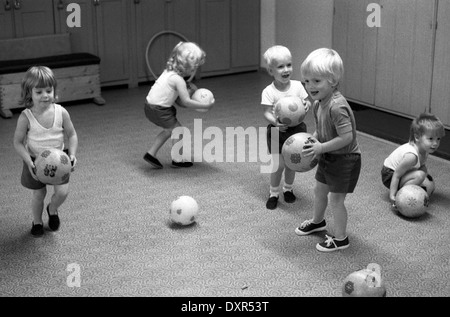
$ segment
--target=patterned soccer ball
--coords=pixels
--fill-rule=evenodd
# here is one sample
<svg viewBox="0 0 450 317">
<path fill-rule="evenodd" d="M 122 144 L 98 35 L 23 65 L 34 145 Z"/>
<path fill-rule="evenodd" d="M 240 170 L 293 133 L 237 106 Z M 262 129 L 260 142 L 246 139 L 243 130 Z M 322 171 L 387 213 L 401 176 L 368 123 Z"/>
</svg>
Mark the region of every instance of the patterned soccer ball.
<svg viewBox="0 0 450 317">
<path fill-rule="evenodd" d="M 214 97 L 213 93 L 209 90 L 205 88 L 198 88 L 192 95 L 192 99 L 200 102 L 206 104 L 210 104 Z M 209 108 L 207 109 L 195 109 L 196 111 L 201 112 L 206 112 L 210 109 Z"/>
<path fill-rule="evenodd" d="M 404 216 L 410 218 L 416 218 L 422 216 L 426 212 L 429 202 L 429 197 L 426 191 L 422 187 L 415 185 L 405 185 L 397 192 L 395 202 L 399 212 Z"/>
<path fill-rule="evenodd" d="M 305 108 L 302 101 L 299 97 L 289 96 L 280 99 L 275 106 L 275 114 L 279 122 L 283 123 L 290 127 L 295 126 L 301 123 L 304 119 L 306 115 Z"/>
<path fill-rule="evenodd" d="M 68 181 L 71 171 L 72 165 L 69 156 L 64 152 L 60 150 L 56 149 L 46 149 L 41 152 L 37 157 L 34 163 L 36 168 L 36 175 L 39 181 L 45 184 L 52 185 L 59 185 Z"/>
<path fill-rule="evenodd" d="M 297 172 L 306 172 L 312 170 L 316 166 L 318 162 L 317 158 L 313 159 L 313 156 L 303 156 L 302 151 L 304 146 L 315 142 L 315 141 L 312 135 L 308 133 L 298 133 L 291 136 L 287 139 L 283 145 L 282 150 L 282 155 L 286 166 L 293 170 Z"/>
<path fill-rule="evenodd" d="M 171 203 L 170 210 L 170 219 L 173 223 L 184 226 L 189 225 L 195 222 L 198 215 L 199 207 L 195 199 L 189 196 L 180 196 L 175 200 Z"/>
</svg>

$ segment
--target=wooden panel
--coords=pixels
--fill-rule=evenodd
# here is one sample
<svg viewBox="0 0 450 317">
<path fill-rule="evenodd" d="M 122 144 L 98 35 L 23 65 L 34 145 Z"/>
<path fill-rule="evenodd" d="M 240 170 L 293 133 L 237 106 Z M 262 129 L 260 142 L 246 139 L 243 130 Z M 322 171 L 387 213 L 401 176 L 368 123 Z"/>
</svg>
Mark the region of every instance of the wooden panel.
<svg viewBox="0 0 450 317">
<path fill-rule="evenodd" d="M 102 80 L 111 82 L 125 80 L 129 80 L 129 73 L 130 65 L 129 54 L 130 42 L 128 41 L 127 14 L 128 11 L 127 0 L 102 0 L 98 6 L 95 6 L 97 19 L 98 53 L 101 58 L 100 69 L 101 67 Z"/>
<path fill-rule="evenodd" d="M 231 65 L 233 68 L 238 67 L 245 67 L 252 66 L 259 67 L 260 57 L 260 0 L 232 0 L 232 9 L 231 16 L 232 32 L 231 36 L 232 48 L 232 56 Z"/>
<path fill-rule="evenodd" d="M 230 54 L 231 50 L 231 44 L 230 29 L 231 25 L 230 12 L 230 0 L 201 0 L 200 20 L 201 40 L 200 44 L 207 54 L 206 63 L 202 67 L 202 72 L 207 72 L 225 70 L 229 70 L 231 66 L 231 58 Z"/>
<path fill-rule="evenodd" d="M 3 3 L 0 3 L 0 39 L 6 39 L 13 38 L 15 34 L 14 24 L 13 19 L 13 12 L 11 6 L 7 7 L 6 3 L 1 2 Z"/>
<path fill-rule="evenodd" d="M 433 79 L 430 111 L 439 117 L 444 124 L 450 129 L 450 108 L 449 103 L 450 81 L 450 43 L 449 39 L 450 27 L 450 0 L 440 0 L 437 19 L 438 25 L 436 33 L 435 55 L 433 71 Z"/>
<path fill-rule="evenodd" d="M 375 106 L 408 116 L 414 117 L 428 108 L 430 98 L 432 71 L 433 35 L 434 31 L 432 27 L 434 16 L 434 1 L 426 0 L 382 0 L 382 26 L 378 31 L 377 64 Z"/>
<path fill-rule="evenodd" d="M 53 2 L 46 0 L 20 0 L 20 9 L 14 9 L 14 20 L 16 32 L 16 37 L 34 36 L 38 35 L 53 34 L 55 33 L 55 26 L 53 16 Z M 8 2 L 12 3 L 15 1 L 10 1 Z"/>
</svg>

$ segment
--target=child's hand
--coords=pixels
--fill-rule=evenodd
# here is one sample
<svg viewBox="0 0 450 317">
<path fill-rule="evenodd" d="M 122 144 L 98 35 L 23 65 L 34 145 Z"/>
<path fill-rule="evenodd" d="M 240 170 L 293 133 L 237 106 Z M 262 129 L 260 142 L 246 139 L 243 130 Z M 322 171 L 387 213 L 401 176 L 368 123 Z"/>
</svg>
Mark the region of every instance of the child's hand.
<svg viewBox="0 0 450 317">
<path fill-rule="evenodd" d="M 276 126 L 279 130 L 281 132 L 286 132 L 287 128 L 288 130 L 288 125 L 281 123 L 277 118 L 276 122 Z"/>
<path fill-rule="evenodd" d="M 322 154 L 323 148 L 321 143 L 315 138 L 310 138 L 311 143 L 306 145 L 303 147 L 302 154 L 306 157 L 314 155 L 315 158 L 321 154 Z"/>
<path fill-rule="evenodd" d="M 71 170 L 72 173 L 75 169 L 75 167 L 77 163 L 77 160 L 75 156 L 74 155 L 70 155 L 70 159 L 72 167 Z"/>
<path fill-rule="evenodd" d="M 303 99 L 302 101 L 305 108 L 305 109 L 306 114 L 309 110 L 311 106 L 311 102 L 307 99 Z"/>
<path fill-rule="evenodd" d="M 194 84 L 190 82 L 187 82 L 187 89 L 190 97 L 191 95 L 191 98 L 193 94 L 197 89 L 198 91 L 198 87 Z"/>
<path fill-rule="evenodd" d="M 30 161 L 32 162 L 28 164 L 28 166 L 30 173 L 34 180 L 39 181 L 36 175 L 36 167 L 33 161 Z"/>
</svg>

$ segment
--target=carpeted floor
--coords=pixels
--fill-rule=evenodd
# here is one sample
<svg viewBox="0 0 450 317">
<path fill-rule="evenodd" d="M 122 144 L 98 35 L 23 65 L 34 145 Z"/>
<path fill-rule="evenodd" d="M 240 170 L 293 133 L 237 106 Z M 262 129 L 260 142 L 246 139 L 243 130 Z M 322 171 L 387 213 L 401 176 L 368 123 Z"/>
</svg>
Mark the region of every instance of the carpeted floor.
<svg viewBox="0 0 450 317">
<path fill-rule="evenodd" d="M 435 157 L 429 158 L 429 171 L 436 178 L 437 188 L 426 215 L 412 221 L 389 211 L 387 192 L 380 182 L 380 169 L 383 160 L 397 145 L 363 133 L 358 133 L 363 163 L 362 172 L 356 191 L 346 199 L 349 214 L 348 231 L 351 245 L 348 249 L 330 254 L 317 252 L 314 245 L 323 239 L 324 233 L 303 237 L 295 236 L 294 229 L 304 220 L 310 218 L 313 204 L 314 171 L 297 174 L 293 189 L 299 200 L 291 205 L 280 200 L 279 207 L 271 212 L 265 208 L 269 187 L 269 175 L 261 172 L 265 141 L 256 149 L 247 143 L 248 157 L 244 162 L 231 162 L 237 146 L 230 143 L 224 150 L 222 162 L 199 162 L 189 169 L 170 169 L 170 147 L 167 143 L 159 153 L 165 169 L 153 170 L 142 158 L 159 130 L 143 116 L 143 101 L 150 87 L 142 86 L 134 89 L 104 90 L 103 95 L 107 102 L 103 108 L 90 103 L 67 105 L 79 137 L 78 167 L 72 175 L 70 195 L 60 211 L 61 229 L 57 232 L 46 231 L 42 238 L 31 237 L 30 192 L 20 185 L 21 163 L 11 144 L 18 113 L 10 120 L 0 119 L 0 296 L 54 296 L 237 297 L 291 297 L 340 296 L 343 280 L 349 273 L 364 268 L 370 263 L 379 263 L 387 289 L 387 296 L 433 297 L 450 295 L 450 268 L 449 161 Z M 216 98 L 215 108 L 206 113 L 179 109 L 179 120 L 193 132 L 195 119 L 202 119 L 203 149 L 220 135 L 207 136 L 207 128 L 217 127 L 222 132 L 225 145 L 227 127 L 266 127 L 260 103 L 260 93 L 270 80 L 264 73 L 248 73 L 237 75 L 202 79 L 197 85 L 213 90 Z M 179 195 L 190 195 L 196 199 L 200 207 L 198 222 L 192 226 L 179 228 L 170 224 L 168 214 L 170 203 Z M 310 133 L 314 129 L 311 115 L 306 120 Z M 330 232 L 333 226 L 332 212 L 327 211 Z M 260 160 L 252 163 L 249 158 L 256 154 Z M 193 157 L 198 159 L 204 152 L 200 151 Z"/>
</svg>

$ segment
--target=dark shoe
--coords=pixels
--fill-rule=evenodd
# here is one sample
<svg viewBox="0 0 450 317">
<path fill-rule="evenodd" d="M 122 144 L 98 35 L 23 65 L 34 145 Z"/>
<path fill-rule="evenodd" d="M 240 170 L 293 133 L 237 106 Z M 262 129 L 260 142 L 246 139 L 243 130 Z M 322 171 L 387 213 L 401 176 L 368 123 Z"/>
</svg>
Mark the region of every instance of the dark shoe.
<svg viewBox="0 0 450 317">
<path fill-rule="evenodd" d="M 290 191 L 288 191 L 284 192 L 284 199 L 286 203 L 294 203 L 296 200 L 296 196 L 294 195 L 292 190 Z"/>
<path fill-rule="evenodd" d="M 46 209 L 49 217 L 49 223 L 48 221 L 49 228 L 53 231 L 57 231 L 59 228 L 60 224 L 60 220 L 58 214 L 52 215 L 50 215 L 49 210 L 49 206 L 48 204 Z"/>
<path fill-rule="evenodd" d="M 176 168 L 180 167 L 185 168 L 194 166 L 192 162 L 187 162 L 181 161 L 183 162 L 178 162 L 172 161 L 172 167 L 178 167 Z"/>
<path fill-rule="evenodd" d="M 316 244 L 316 248 L 318 251 L 325 252 L 330 252 L 338 250 L 345 249 L 349 247 L 349 241 L 348 237 L 342 240 L 338 240 L 334 237 L 326 235 L 326 239 L 324 242 Z"/>
<path fill-rule="evenodd" d="M 277 206 L 278 201 L 279 197 L 275 196 L 271 196 L 266 203 L 266 208 L 272 210 L 276 208 Z"/>
<path fill-rule="evenodd" d="M 146 153 L 143 158 L 144 158 L 145 162 L 146 161 L 154 167 L 159 169 L 163 168 L 163 166 L 158 159 L 157 159 L 148 153 Z"/>
<path fill-rule="evenodd" d="M 295 229 L 295 233 L 298 235 L 306 235 L 310 234 L 314 232 L 322 231 L 326 229 L 326 224 L 325 219 L 321 221 L 321 222 L 317 224 L 312 222 L 312 220 L 307 220 L 302 223 L 299 227 Z"/>
<path fill-rule="evenodd" d="M 43 224 L 36 224 L 32 223 L 32 227 L 31 232 L 32 235 L 38 237 L 38 236 L 42 236 L 44 233 L 44 231 Z"/>
</svg>

